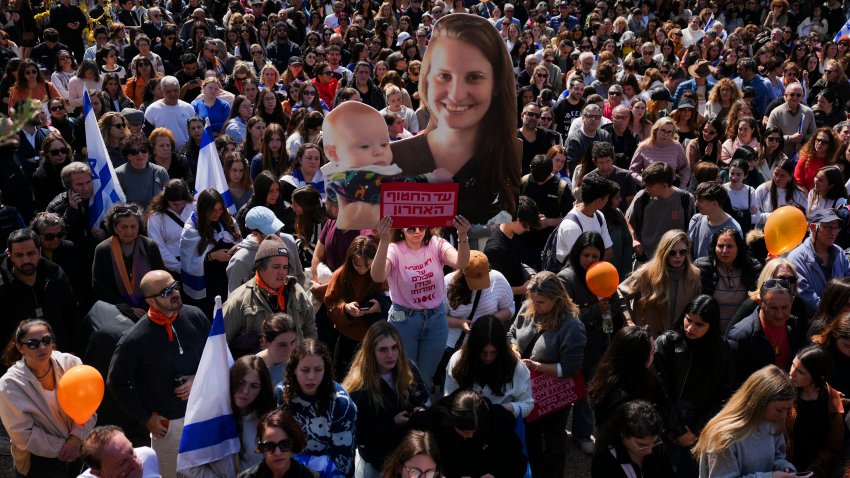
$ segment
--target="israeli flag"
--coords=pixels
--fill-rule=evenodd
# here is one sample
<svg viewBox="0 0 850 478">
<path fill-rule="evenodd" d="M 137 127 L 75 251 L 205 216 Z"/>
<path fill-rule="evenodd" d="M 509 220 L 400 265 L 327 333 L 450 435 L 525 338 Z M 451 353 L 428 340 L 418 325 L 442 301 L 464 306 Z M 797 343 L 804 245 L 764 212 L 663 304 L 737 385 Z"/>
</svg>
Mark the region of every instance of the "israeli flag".
<svg viewBox="0 0 850 478">
<path fill-rule="evenodd" d="M 184 473 L 191 468 L 209 465 L 239 453 L 241 445 L 236 422 L 230 403 L 229 371 L 234 361 L 228 348 L 226 340 L 221 297 L 216 295 L 213 323 L 205 345 L 187 405 L 182 436 L 177 459 L 177 472 Z"/>
<path fill-rule="evenodd" d="M 837 43 L 842 36 L 850 36 L 850 18 L 849 16 L 847 20 L 845 23 L 835 36 L 833 42 Z"/>
<path fill-rule="evenodd" d="M 209 118 L 207 119 L 201 142 L 195 185 L 196 191 L 196 199 L 198 194 L 204 190 L 210 188 L 217 190 L 222 195 L 227 211 L 234 215 L 237 212 L 234 201 L 229 189 L 223 167 L 218 154 L 213 137 L 209 130 L 210 126 Z"/>
<path fill-rule="evenodd" d="M 85 89 L 84 94 L 84 119 L 88 158 L 88 162 L 92 172 L 93 194 L 89 201 L 88 226 L 90 230 L 96 228 L 104 219 L 107 211 L 114 203 L 122 203 L 126 201 L 126 197 L 119 183 L 99 128 L 95 114 L 92 108 L 89 93 Z"/>
<path fill-rule="evenodd" d="M 706 23 L 706 25 L 704 29 L 704 32 L 709 32 L 715 22 L 715 18 L 713 14 L 713 12 L 710 17 Z"/>
</svg>

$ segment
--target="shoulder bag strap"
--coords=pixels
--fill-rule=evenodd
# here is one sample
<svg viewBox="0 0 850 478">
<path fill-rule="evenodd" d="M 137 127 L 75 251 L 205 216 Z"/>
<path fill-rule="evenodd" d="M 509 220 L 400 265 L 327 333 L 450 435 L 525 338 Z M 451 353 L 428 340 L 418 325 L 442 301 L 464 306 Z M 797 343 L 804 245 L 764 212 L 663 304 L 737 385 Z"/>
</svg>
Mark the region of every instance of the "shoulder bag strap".
<svg viewBox="0 0 850 478">
<path fill-rule="evenodd" d="M 542 335 L 544 331 L 540 331 L 536 332 L 535 336 L 533 337 L 531 341 L 526 347 L 521 355 L 521 357 L 526 359 L 530 358 L 530 355 L 536 343 Z"/>
<path fill-rule="evenodd" d="M 185 221 L 184 221 L 177 215 L 173 212 L 166 209 L 165 214 L 169 217 L 182 228 L 185 224 Z"/>
<path fill-rule="evenodd" d="M 480 297 L 483 291 L 481 290 L 476 291 L 471 310 L 466 320 L 472 320 L 474 316 L 476 310 L 479 303 Z M 463 344 L 465 338 L 466 332 L 462 330 L 458 339 L 455 345 L 455 349 L 459 349 Z"/>
</svg>

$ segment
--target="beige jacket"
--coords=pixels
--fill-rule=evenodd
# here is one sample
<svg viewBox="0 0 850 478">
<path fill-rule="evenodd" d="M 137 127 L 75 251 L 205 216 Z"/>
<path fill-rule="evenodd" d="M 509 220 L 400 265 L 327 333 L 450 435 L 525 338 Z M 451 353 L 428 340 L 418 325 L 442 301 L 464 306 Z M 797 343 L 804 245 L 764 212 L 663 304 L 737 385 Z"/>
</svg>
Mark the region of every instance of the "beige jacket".
<svg viewBox="0 0 850 478">
<path fill-rule="evenodd" d="M 255 277 L 234 290 L 229 296 L 223 307 L 223 313 L 228 344 L 238 336 L 250 331 L 260 332 L 263 321 L 271 316 L 273 312 L 264 293 L 257 285 Z M 286 313 L 293 318 L 297 327 L 297 335 L 299 341 L 305 338 L 318 338 L 317 329 L 313 307 L 304 290 L 295 277 L 289 276 L 287 282 Z"/>
<path fill-rule="evenodd" d="M 97 419 L 96 413 L 82 426 L 78 425 L 68 416 L 59 410 L 63 420 L 57 421 L 53 412 L 42 394 L 39 381 L 21 359 L 8 370 L 0 379 L 0 418 L 10 437 L 15 468 L 23 475 L 29 474 L 31 454 L 46 458 L 57 458 L 60 450 L 71 435 L 83 440 L 94 427 Z M 82 363 L 80 359 L 70 354 L 54 351 L 52 355 L 55 377 L 57 385 L 67 370 Z"/>
</svg>

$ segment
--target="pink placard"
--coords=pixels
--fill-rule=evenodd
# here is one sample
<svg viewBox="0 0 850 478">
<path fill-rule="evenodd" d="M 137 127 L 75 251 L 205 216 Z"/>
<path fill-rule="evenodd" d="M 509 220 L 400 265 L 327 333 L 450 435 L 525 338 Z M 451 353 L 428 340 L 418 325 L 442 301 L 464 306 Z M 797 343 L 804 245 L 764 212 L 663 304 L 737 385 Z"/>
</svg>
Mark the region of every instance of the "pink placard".
<svg viewBox="0 0 850 478">
<path fill-rule="evenodd" d="M 393 228 L 399 228 L 419 226 L 436 227 L 451 227 L 458 208 L 458 183 L 381 183 L 380 205 L 381 217 L 389 216 L 393 218 Z"/>
<path fill-rule="evenodd" d="M 534 400 L 534 407 L 532 411 L 526 418 L 526 422 L 531 422 L 564 408 L 585 397 L 587 393 L 585 381 L 582 372 L 573 377 L 565 378 L 554 377 L 536 372 L 531 372 L 532 395 Z"/>
</svg>

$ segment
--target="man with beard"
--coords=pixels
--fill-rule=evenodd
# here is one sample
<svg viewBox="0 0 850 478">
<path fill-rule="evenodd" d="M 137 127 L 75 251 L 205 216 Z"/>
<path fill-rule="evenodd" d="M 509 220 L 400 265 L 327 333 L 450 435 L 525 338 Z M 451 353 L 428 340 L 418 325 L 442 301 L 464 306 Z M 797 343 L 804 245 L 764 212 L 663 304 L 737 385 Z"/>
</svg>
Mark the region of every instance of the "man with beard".
<svg viewBox="0 0 850 478">
<path fill-rule="evenodd" d="M 539 120 L 541 115 L 539 106 L 533 102 L 524 106 L 521 116 L 522 123 L 521 127 L 517 130 L 517 137 L 521 140 L 523 145 L 522 152 L 522 159 L 521 174 L 524 175 L 530 173 L 530 166 L 532 158 L 539 154 L 544 154 L 553 146 L 560 143 L 560 138 L 556 132 L 539 127 Z"/>
<path fill-rule="evenodd" d="M 200 309 L 182 303 L 180 296 L 180 283 L 164 270 L 154 270 L 143 276 L 140 286 L 150 310 L 121 338 L 112 360 L 107 380 L 107 386 L 129 416 L 146 426 L 152 437 L 151 447 L 156 451 L 160 461 L 160 472 L 163 477 L 175 477 L 177 453 L 180 443 L 188 398 L 210 328 L 210 323 Z"/>
<path fill-rule="evenodd" d="M 7 243 L 7 256 L 0 266 L 0 313 L 0 337 L 10 337 L 20 321 L 32 318 L 40 318 L 46 320 L 51 326 L 56 337 L 58 348 L 64 351 L 78 354 L 83 345 L 78 342 L 79 317 L 76 299 L 66 274 L 59 266 L 41 256 L 41 245 L 37 234 L 29 229 L 20 229 L 10 234 Z"/>
<path fill-rule="evenodd" d="M 274 30 L 275 39 L 267 46 L 267 57 L 280 72 L 287 70 L 289 58 L 293 56 L 301 56 L 301 51 L 299 46 L 293 42 L 289 40 L 289 33 L 287 23 L 280 21 L 276 23 Z"/>
</svg>

